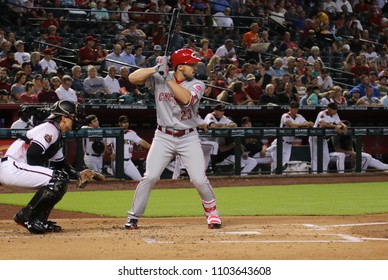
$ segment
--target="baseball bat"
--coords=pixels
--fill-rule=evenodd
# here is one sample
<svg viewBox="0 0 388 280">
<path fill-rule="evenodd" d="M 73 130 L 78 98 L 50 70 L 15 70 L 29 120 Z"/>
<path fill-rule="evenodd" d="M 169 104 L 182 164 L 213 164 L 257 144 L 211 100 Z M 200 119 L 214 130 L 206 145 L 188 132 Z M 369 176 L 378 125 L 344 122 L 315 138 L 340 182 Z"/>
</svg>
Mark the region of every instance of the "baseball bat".
<svg viewBox="0 0 388 280">
<path fill-rule="evenodd" d="M 171 40 L 174 34 L 175 29 L 178 19 L 180 11 L 176 8 L 174 8 L 172 15 L 171 22 L 170 20 L 170 25 L 168 34 L 167 41 L 165 49 L 164 56 L 168 56 L 168 52 L 171 46 L 172 40 Z M 164 75 L 164 71 L 159 71 L 160 76 L 161 75 Z"/>
</svg>

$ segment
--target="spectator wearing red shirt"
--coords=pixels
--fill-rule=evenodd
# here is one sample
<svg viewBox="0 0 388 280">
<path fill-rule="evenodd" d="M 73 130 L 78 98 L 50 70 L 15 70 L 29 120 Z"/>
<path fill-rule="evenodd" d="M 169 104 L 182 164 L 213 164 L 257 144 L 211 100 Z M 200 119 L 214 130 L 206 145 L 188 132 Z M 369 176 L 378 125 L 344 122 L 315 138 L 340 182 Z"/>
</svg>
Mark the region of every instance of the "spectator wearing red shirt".
<svg viewBox="0 0 388 280">
<path fill-rule="evenodd" d="M 244 88 L 244 90 L 251 98 L 256 104 L 258 103 L 260 99 L 263 92 L 262 88 L 256 83 L 256 80 L 254 75 L 252 74 L 248 74 L 247 77 L 247 83 Z"/>
<path fill-rule="evenodd" d="M 9 82 L 8 75 L 8 69 L 3 67 L 1 68 L 0 69 L 0 90 L 5 90 L 9 96 L 11 88 L 11 83 Z"/>
<path fill-rule="evenodd" d="M 370 71 L 370 68 L 362 63 L 362 57 L 360 56 L 356 56 L 355 63 L 356 64 L 351 67 L 351 73 L 353 73 L 357 79 L 364 75 L 369 75 Z"/>
<path fill-rule="evenodd" d="M 57 95 L 54 90 L 53 91 L 50 87 L 50 83 L 47 77 L 43 77 L 42 80 L 42 89 L 38 92 L 37 97 L 38 103 L 54 103 L 59 100 Z"/>
<path fill-rule="evenodd" d="M 217 71 L 212 71 L 209 78 L 209 85 L 211 86 L 206 87 L 204 94 L 207 97 L 217 100 L 219 100 L 218 97 L 221 93 L 224 90 L 220 88 L 222 88 L 226 89 L 228 87 L 227 86 L 226 82 L 218 77 L 218 75 Z M 215 86 L 217 87 L 212 87 L 211 85 Z"/>
<path fill-rule="evenodd" d="M 252 99 L 244 89 L 244 85 L 242 81 L 236 81 L 231 84 L 229 88 L 233 91 L 233 104 L 238 105 L 254 105 L 254 101 Z"/>
<path fill-rule="evenodd" d="M 34 92 L 34 83 L 32 82 L 27 82 L 25 85 L 26 92 L 21 94 L 19 98 L 19 102 L 22 103 L 38 103 L 37 98 L 37 97 Z"/>
<path fill-rule="evenodd" d="M 82 66 L 95 65 L 99 65 L 103 62 L 102 61 L 98 56 L 95 47 L 96 39 L 92 36 L 87 36 L 85 39 L 85 46 L 80 49 L 78 53 L 78 64 Z"/>
<path fill-rule="evenodd" d="M 48 26 L 54 25 L 58 30 L 60 27 L 58 20 L 55 19 L 53 14 L 52 11 L 47 11 L 46 13 L 47 19 L 41 23 L 41 28 L 43 29 L 47 29 L 50 27 Z"/>
<path fill-rule="evenodd" d="M 0 67 L 2 67 L 6 68 L 10 71 L 13 70 L 14 67 L 12 66 L 18 66 L 20 65 L 18 61 L 15 58 L 15 54 L 14 50 L 11 49 L 7 51 L 7 53 L 6 57 L 2 58 L 0 61 Z"/>
</svg>

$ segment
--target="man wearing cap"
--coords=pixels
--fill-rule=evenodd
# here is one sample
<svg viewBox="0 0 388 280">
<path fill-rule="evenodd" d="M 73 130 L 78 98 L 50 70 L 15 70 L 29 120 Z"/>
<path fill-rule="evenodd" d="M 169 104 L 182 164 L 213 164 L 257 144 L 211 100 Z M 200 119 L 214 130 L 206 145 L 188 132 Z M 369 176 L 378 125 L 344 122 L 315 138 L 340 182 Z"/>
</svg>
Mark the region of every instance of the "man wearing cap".
<svg viewBox="0 0 388 280">
<path fill-rule="evenodd" d="M 98 65 L 102 63 L 102 60 L 98 58 L 97 53 L 95 49 L 95 45 L 96 39 L 92 36 L 87 36 L 85 39 L 85 46 L 84 46 L 79 50 L 78 55 L 78 64 L 82 66 L 93 65 Z"/>
<path fill-rule="evenodd" d="M 220 228 L 222 224 L 217 207 L 214 193 L 205 173 L 205 161 L 198 133 L 196 129 L 197 124 L 199 103 L 204 93 L 205 86 L 202 81 L 195 79 L 196 64 L 202 60 L 195 56 L 191 49 L 178 49 L 171 56 L 173 71 L 169 71 L 168 60 L 166 56 L 156 58 L 158 63 L 154 68 L 141 68 L 130 74 L 129 79 L 131 83 L 151 87 L 154 91 L 158 124 L 146 162 L 146 171 L 136 190 L 131 210 L 128 213 L 128 217 L 125 225 L 126 229 L 137 229 L 138 220 L 144 213 L 151 190 L 168 164 L 174 156 L 179 155 L 183 162 L 193 183 L 198 191 L 207 221 L 208 229 Z"/>
<path fill-rule="evenodd" d="M 339 116 L 337 113 L 338 107 L 336 103 L 332 102 L 327 105 L 327 109 L 324 110 L 318 113 L 316 120 L 313 127 L 328 128 L 335 129 L 339 135 L 342 134 L 347 134 L 347 126 L 341 121 Z M 309 138 L 311 161 L 311 168 L 313 173 L 315 173 L 319 170 L 317 168 L 318 166 L 318 157 L 317 153 L 318 149 L 318 141 L 317 136 L 310 136 Z M 328 139 L 323 139 L 323 153 L 322 164 L 323 172 L 326 173 L 328 168 L 329 160 L 330 162 L 328 143 Z"/>
<path fill-rule="evenodd" d="M 153 48 L 153 54 L 147 58 L 147 67 L 154 67 L 156 64 L 156 58 L 161 55 L 162 51 L 162 47 L 159 45 L 155 45 Z"/>
<path fill-rule="evenodd" d="M 302 115 L 298 114 L 299 105 L 300 104 L 294 101 L 290 103 L 288 112 L 282 115 L 280 122 L 280 128 L 304 128 L 313 127 L 314 124 L 311 122 L 306 120 Z M 283 166 L 290 161 L 291 154 L 292 148 L 292 143 L 296 141 L 296 137 L 292 136 L 288 136 L 283 138 L 282 162 L 282 166 Z M 277 138 L 271 144 L 271 146 L 266 151 L 270 153 L 272 159 L 271 168 L 271 172 L 275 174 L 277 167 Z"/>
<path fill-rule="evenodd" d="M 43 70 L 43 73 L 48 74 L 53 74 L 57 73 L 57 69 L 58 69 L 56 62 L 53 60 L 52 59 L 53 54 L 51 50 L 52 49 L 46 48 L 43 53 L 44 53 L 44 55 L 43 59 L 39 61 L 39 63 L 41 66 Z"/>
<path fill-rule="evenodd" d="M 30 60 L 30 55 L 29 53 L 24 51 L 24 42 L 21 40 L 19 40 L 15 42 L 15 46 L 17 51 L 15 53 L 15 58 L 21 65 L 25 62 L 29 62 Z"/>
<path fill-rule="evenodd" d="M 246 32 L 243 36 L 242 41 L 242 46 L 246 48 L 247 52 L 246 57 L 247 62 L 250 59 L 255 59 L 256 61 L 260 61 L 260 57 L 259 54 L 258 49 L 253 48 L 253 46 L 257 46 L 257 44 L 261 43 L 261 39 L 258 33 L 259 31 L 259 24 L 255 22 L 250 25 L 250 31 Z"/>
<path fill-rule="evenodd" d="M 254 75 L 252 74 L 248 74 L 246 80 L 247 80 L 246 84 L 244 88 L 245 92 L 247 92 L 250 97 L 251 97 L 255 104 L 258 104 L 263 92 L 262 88 L 256 83 L 256 79 Z"/>
<path fill-rule="evenodd" d="M 124 172 L 127 176 L 133 180 L 141 180 L 142 177 L 139 171 L 132 161 L 132 156 L 135 145 L 140 146 L 148 150 L 151 146 L 147 141 L 139 137 L 137 133 L 129 128 L 129 118 L 125 115 L 121 115 L 118 120 L 119 127 L 123 128 L 124 134 Z M 112 168 L 115 173 L 116 171 L 116 139 L 112 137 L 112 141 L 108 142 L 108 146 L 111 148 L 112 154 L 111 152 Z"/>
</svg>

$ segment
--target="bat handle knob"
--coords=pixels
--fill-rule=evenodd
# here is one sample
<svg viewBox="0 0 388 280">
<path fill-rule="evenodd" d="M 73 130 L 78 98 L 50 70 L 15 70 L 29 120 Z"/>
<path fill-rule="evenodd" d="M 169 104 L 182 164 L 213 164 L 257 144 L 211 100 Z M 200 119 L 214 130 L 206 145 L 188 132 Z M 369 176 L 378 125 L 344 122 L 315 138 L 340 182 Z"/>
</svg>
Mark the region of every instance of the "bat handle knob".
<svg viewBox="0 0 388 280">
<path fill-rule="evenodd" d="M 164 71 L 159 71 L 159 73 L 162 77 L 164 75 Z"/>
</svg>

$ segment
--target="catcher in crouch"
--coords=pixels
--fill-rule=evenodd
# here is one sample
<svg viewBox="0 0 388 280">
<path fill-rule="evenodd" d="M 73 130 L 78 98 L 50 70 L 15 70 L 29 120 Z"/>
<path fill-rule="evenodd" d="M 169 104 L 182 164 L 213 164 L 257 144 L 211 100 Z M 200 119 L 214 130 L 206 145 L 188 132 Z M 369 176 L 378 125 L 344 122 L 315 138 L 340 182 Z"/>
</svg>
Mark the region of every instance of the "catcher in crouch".
<svg viewBox="0 0 388 280">
<path fill-rule="evenodd" d="M 4 156 L 0 161 L 0 183 L 4 185 L 27 188 L 38 188 L 38 190 L 26 207 L 22 208 L 13 218 L 16 223 L 24 227 L 34 234 L 43 234 L 47 232 L 57 232 L 61 230 L 61 226 L 57 225 L 56 222 L 48 220 L 50 213 L 56 204 L 60 201 L 67 191 L 67 186 L 70 178 L 75 179 L 79 179 L 79 173 L 68 164 L 65 159 L 63 153 L 63 141 L 62 134 L 76 129 L 76 125 L 82 121 L 82 116 L 80 108 L 72 102 L 63 100 L 53 104 L 50 115 L 45 122 L 27 131 L 25 136 L 22 136 L 11 145 Z M 52 169 L 46 167 L 50 163 Z"/>
</svg>

